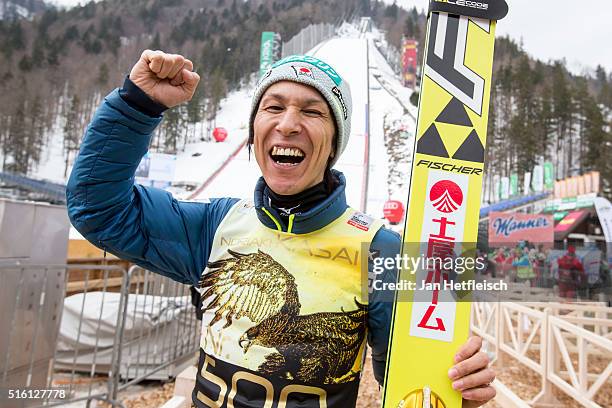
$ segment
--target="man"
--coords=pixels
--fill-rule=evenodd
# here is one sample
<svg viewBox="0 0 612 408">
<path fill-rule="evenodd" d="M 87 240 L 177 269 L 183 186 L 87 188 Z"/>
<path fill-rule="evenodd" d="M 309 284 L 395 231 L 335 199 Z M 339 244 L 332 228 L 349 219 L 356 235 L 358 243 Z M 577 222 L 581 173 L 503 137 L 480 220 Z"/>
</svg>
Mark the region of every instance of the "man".
<svg viewBox="0 0 612 408">
<path fill-rule="evenodd" d="M 532 264 L 531 260 L 529 258 L 529 249 L 527 243 L 521 241 L 515 251 L 515 258 L 512 264 L 516 269 L 516 277 L 518 282 L 529 282 L 531 287 L 535 286 L 534 278 L 536 277 Z"/>
<path fill-rule="evenodd" d="M 575 299 L 577 294 L 577 290 L 587 282 L 586 274 L 582 263 L 576 255 L 576 251 L 574 245 L 569 245 L 566 254 L 557 260 L 558 266 L 558 274 L 559 296 L 570 299 Z"/>
<path fill-rule="evenodd" d="M 394 257 L 400 246 L 399 236 L 382 227 L 381 223 L 346 206 L 344 175 L 331 169 L 346 146 L 350 132 L 351 102 L 349 86 L 329 65 L 312 57 L 294 56 L 279 62 L 259 81 L 251 107 L 249 144 L 263 175 L 255 187 L 254 200 L 213 199 L 206 203 L 180 202 L 162 190 L 135 185 L 133 175 L 165 110 L 191 99 L 199 80 L 190 61 L 181 56 L 146 50 L 133 68 L 122 89 L 113 91 L 99 108 L 87 130 L 66 191 L 71 222 L 92 243 L 120 257 L 178 281 L 199 286 L 203 304 L 203 323 L 200 360 L 192 402 L 198 407 L 281 407 L 288 406 L 343 408 L 355 406 L 366 338 L 372 350 L 375 377 L 383 383 L 392 303 L 361 296 L 361 258 L 363 242 L 372 256 Z M 449 374 L 455 388 L 463 393 L 465 407 L 478 407 L 496 395 L 490 383 L 495 378 L 486 353 L 480 352 L 481 340 L 474 336 L 459 350 Z M 386 271 L 385 280 L 395 279 L 395 271 Z"/>
</svg>

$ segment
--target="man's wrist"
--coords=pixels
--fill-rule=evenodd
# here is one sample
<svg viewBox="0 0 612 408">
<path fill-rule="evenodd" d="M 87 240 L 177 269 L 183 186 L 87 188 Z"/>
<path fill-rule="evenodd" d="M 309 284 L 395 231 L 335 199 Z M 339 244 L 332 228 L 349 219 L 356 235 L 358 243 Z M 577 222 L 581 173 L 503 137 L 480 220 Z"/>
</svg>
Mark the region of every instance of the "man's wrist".
<svg viewBox="0 0 612 408">
<path fill-rule="evenodd" d="M 129 76 L 126 76 L 123 86 L 119 91 L 119 94 L 124 101 L 133 108 L 151 117 L 159 117 L 168 107 L 153 100 L 149 96 L 130 80 Z"/>
</svg>

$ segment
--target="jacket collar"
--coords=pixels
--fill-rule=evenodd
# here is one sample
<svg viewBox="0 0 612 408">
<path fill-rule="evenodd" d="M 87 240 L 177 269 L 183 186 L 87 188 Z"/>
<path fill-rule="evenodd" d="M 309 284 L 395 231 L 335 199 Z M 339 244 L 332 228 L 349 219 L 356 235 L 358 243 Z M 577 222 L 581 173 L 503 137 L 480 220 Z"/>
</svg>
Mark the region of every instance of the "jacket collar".
<svg viewBox="0 0 612 408">
<path fill-rule="evenodd" d="M 343 214 L 346 210 L 347 206 L 345 192 L 346 181 L 344 176 L 340 171 L 332 170 L 332 172 L 339 182 L 334 191 L 324 200 L 313 208 L 306 212 L 293 215 L 289 217 L 289 223 L 285 226 L 278 213 L 275 209 L 271 208 L 269 204 L 270 200 L 266 190 L 267 186 L 262 176 L 258 181 L 255 188 L 254 197 L 254 201 L 257 214 L 259 221 L 269 228 L 285 232 L 297 234 L 303 234 L 312 232 L 321 229 Z"/>
</svg>

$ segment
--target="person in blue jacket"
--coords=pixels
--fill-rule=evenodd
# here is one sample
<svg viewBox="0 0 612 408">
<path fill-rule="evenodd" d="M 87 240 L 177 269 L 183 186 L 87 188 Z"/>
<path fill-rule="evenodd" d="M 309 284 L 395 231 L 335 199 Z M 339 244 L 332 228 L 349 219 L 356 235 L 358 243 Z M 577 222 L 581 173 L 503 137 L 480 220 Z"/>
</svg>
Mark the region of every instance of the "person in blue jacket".
<svg viewBox="0 0 612 408">
<path fill-rule="evenodd" d="M 121 87 L 107 96 L 89 124 L 67 186 L 68 215 L 76 229 L 94 245 L 152 271 L 199 288 L 203 312 L 200 357 L 192 403 L 197 407 L 284 407 L 288 406 L 342 408 L 355 406 L 366 344 L 371 347 L 374 373 L 378 383 L 383 384 L 393 302 L 362 282 L 375 279 L 395 282 L 395 269 L 372 272 L 376 257 L 393 258 L 400 252 L 400 236 L 384 227 L 380 221 L 352 209 L 346 202 L 344 174 L 332 169 L 345 148 L 350 134 L 351 98 L 349 86 L 331 66 L 311 56 L 293 56 L 277 62 L 259 81 L 252 100 L 248 143 L 264 176 L 256 183 L 253 199 L 219 198 L 203 202 L 179 201 L 166 191 L 134 184 L 134 174 L 166 109 L 190 100 L 200 80 L 190 61 L 182 56 L 146 49 Z M 495 391 L 491 384 L 495 376 L 479 337 L 472 337 L 458 351 L 448 375 L 464 398 L 464 407 L 478 407 L 494 397 Z"/>
</svg>

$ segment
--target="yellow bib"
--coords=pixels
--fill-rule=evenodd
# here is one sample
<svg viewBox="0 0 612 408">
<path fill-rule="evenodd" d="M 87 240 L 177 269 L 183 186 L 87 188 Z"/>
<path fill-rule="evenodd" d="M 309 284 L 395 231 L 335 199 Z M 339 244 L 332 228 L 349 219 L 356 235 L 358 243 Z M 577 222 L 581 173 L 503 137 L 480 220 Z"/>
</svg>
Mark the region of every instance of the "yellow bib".
<svg viewBox="0 0 612 408">
<path fill-rule="evenodd" d="M 270 229 L 259 221 L 251 201 L 239 201 L 228 213 L 216 232 L 208 265 L 202 276 L 201 285 L 203 308 L 201 347 L 205 357 L 201 362 L 200 375 L 214 384 L 217 391 L 207 397 L 205 388 L 199 393 L 197 398 L 213 406 L 225 406 L 217 387 L 230 389 L 226 395 L 232 396 L 232 380 L 224 376 L 240 377 L 249 373 L 251 382 L 259 384 L 266 397 L 276 401 L 284 394 L 278 387 L 300 384 L 307 387 L 300 392 L 322 395 L 332 392 L 325 387 L 348 383 L 358 384 L 366 337 L 367 295 L 367 251 L 372 239 L 383 223 L 349 208 L 337 219 L 320 230 L 305 234 L 294 234 Z M 334 406 L 327 401 L 326 407 Z"/>
</svg>

